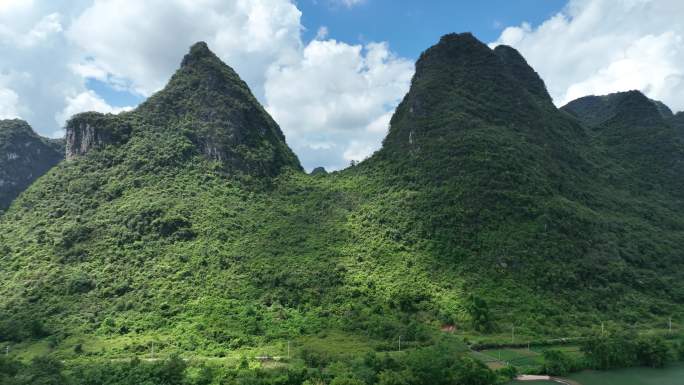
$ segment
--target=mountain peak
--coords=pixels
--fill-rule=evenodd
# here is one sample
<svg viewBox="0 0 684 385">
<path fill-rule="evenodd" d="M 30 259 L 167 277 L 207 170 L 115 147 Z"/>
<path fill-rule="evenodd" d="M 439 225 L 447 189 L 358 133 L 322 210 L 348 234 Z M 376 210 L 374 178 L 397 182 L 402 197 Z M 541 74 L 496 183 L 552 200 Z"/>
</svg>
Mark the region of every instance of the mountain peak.
<svg viewBox="0 0 684 385">
<path fill-rule="evenodd" d="M 485 45 L 477 39 L 471 32 L 464 32 L 462 33 L 452 33 L 446 34 L 441 37 L 439 42 L 437 46 L 451 45 L 456 44 L 466 44 Z"/>
<path fill-rule="evenodd" d="M 209 48 L 207 43 L 203 41 L 198 41 L 190 47 L 190 54 L 212 54 L 211 50 Z"/>
<path fill-rule="evenodd" d="M 211 51 L 205 42 L 198 42 L 191 47 L 188 54 L 183 58 L 181 65 L 164 89 L 152 96 L 136 110 L 136 114 L 141 115 L 158 126 L 177 129 L 185 133 L 193 142 L 200 152 L 208 158 L 222 163 L 226 169 L 239 171 L 257 175 L 276 175 L 282 167 L 289 167 L 301 170 L 300 164 L 296 156 L 287 145 L 281 129 L 261 105 L 247 85 L 231 67 L 226 64 Z"/>
<path fill-rule="evenodd" d="M 206 42 L 201 41 L 196 43 L 191 46 L 189 51 L 184 57 L 181 64 L 181 67 L 191 66 L 201 61 L 206 59 L 219 61 L 220 60 L 209 48 Z"/>
<path fill-rule="evenodd" d="M 0 120 L 0 211 L 5 210 L 15 198 L 34 181 L 59 162 L 63 157 L 64 148 L 58 142 L 45 139 L 36 134 L 26 121 L 18 119 Z"/>
<path fill-rule="evenodd" d="M 225 171 L 254 175 L 275 176 L 285 167 L 301 170 L 301 166 L 296 156 L 288 146 L 279 127 L 254 96 L 247 85 L 232 68 L 220 60 L 209 48 L 205 42 L 197 42 L 182 59 L 181 65 L 164 88 L 152 96 L 132 112 L 116 116 L 93 113 L 85 113 L 74 116 L 67 125 L 67 158 L 84 155 L 94 149 L 110 145 L 121 145 L 133 139 L 138 131 L 155 130 L 183 135 L 192 142 L 197 152 L 209 159 L 220 163 Z"/>
<path fill-rule="evenodd" d="M 422 53 L 416 64 L 416 69 L 409 92 L 401 103 L 392 119 L 390 131 L 384 144 L 396 143 L 401 146 L 414 146 L 428 131 L 441 130 L 448 125 L 453 130 L 476 126 L 515 126 L 523 128 L 535 135 L 546 129 L 539 124 L 543 115 L 556 110 L 542 80 L 517 51 L 509 47 L 504 47 L 493 50 L 470 33 L 443 35 L 439 42 Z M 429 120 L 431 124 L 423 124 L 423 133 L 414 129 L 416 120 Z"/>
<path fill-rule="evenodd" d="M 4 120 L 0 120 L 0 133 L 7 133 L 5 134 L 14 133 L 26 133 L 31 135 L 35 135 L 29 124 L 25 121 L 20 119 L 8 119 Z"/>
<path fill-rule="evenodd" d="M 420 67 L 425 67 L 432 66 L 441 61 L 456 64 L 466 64 L 468 61 L 475 60 L 479 57 L 485 56 L 491 56 L 491 49 L 486 45 L 477 39 L 472 33 L 467 32 L 465 33 L 455 33 L 447 34 L 441 37 L 439 42 L 422 53 L 416 65 L 418 73 Z"/>
<path fill-rule="evenodd" d="M 661 123 L 665 120 L 670 119 L 673 115 L 670 109 L 664 103 L 650 99 L 640 91 L 636 90 L 620 92 L 599 96 L 591 95 L 574 100 L 565 105 L 561 109 L 576 117 L 580 122 L 590 127 L 596 127 L 614 119 L 629 121 L 630 123 L 649 124 L 656 122 Z"/>
</svg>

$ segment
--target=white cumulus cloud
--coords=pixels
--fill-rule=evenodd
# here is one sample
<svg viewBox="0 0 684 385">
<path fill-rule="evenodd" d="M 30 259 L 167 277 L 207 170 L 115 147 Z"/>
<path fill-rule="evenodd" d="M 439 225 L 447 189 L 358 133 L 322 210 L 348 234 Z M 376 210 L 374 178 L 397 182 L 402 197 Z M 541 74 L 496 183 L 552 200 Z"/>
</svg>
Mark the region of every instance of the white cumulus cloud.
<svg viewBox="0 0 684 385">
<path fill-rule="evenodd" d="M 74 56 L 74 50 L 64 34 L 65 27 L 72 16 L 84 8 L 87 0 L 55 0 L 51 1 L 27 0 L 3 0 L 0 4 L 0 53 L 0 90 L 0 107 L 3 116 L 19 117 L 28 120 L 35 129 L 45 135 L 50 135 L 60 128 L 60 122 L 54 119 L 58 111 L 64 110 L 68 103 L 67 96 L 86 91 L 84 78 L 71 70 L 70 65 Z"/>
<path fill-rule="evenodd" d="M 125 111 L 129 111 L 133 109 L 133 106 L 119 107 L 112 107 L 107 102 L 90 89 L 75 95 L 67 97 L 67 104 L 64 109 L 55 115 L 55 118 L 62 127 L 70 117 L 76 114 L 83 112 L 92 111 L 104 113 L 111 113 L 116 114 Z M 61 135 L 52 135 L 56 137 Z"/>
<path fill-rule="evenodd" d="M 0 88 L 0 119 L 12 119 L 20 117 L 18 110 L 18 96 L 15 92 L 10 89 Z"/>
<path fill-rule="evenodd" d="M 684 22 L 684 3 L 680 0 L 571 0 L 564 10 L 535 28 L 526 23 L 505 29 L 493 45 L 508 44 L 518 49 L 545 80 L 551 94 L 558 105 L 562 105 L 576 98 L 590 94 L 602 94 L 633 89 L 641 90 L 652 98 L 661 100 L 676 110 L 684 110 Z"/>
<path fill-rule="evenodd" d="M 93 73 L 108 74 L 110 79 L 118 79 L 117 85 L 127 84 L 133 92 L 147 96 L 163 87 L 180 62 L 190 45 L 198 41 L 206 41 L 214 52 L 233 67 L 255 90 L 258 95 L 262 94 L 262 89 L 267 68 L 296 54 L 300 47 L 300 11 L 288 0 L 154 0 L 140 1 L 118 0 L 95 0 L 70 26 L 67 35 L 82 51 L 82 60 L 78 68 Z"/>
<path fill-rule="evenodd" d="M 288 65 L 278 67 L 269 72 L 266 84 L 266 99 L 269 111 L 281 125 L 290 144 L 301 157 L 304 164 L 309 168 L 320 165 L 330 169 L 339 169 L 347 166 L 351 160 L 361 160 L 377 149 L 386 134 L 392 110 L 407 91 L 414 68 L 413 63 L 393 55 L 385 43 L 372 43 L 364 46 L 347 44 L 333 40 L 314 40 L 306 46 L 298 60 Z"/>
<path fill-rule="evenodd" d="M 114 107 L 110 100 L 87 87 L 89 80 L 96 80 L 118 90 L 145 97 L 162 88 L 176 69 L 190 46 L 197 41 L 206 41 L 217 55 L 236 70 L 281 125 L 289 143 L 296 150 L 307 170 L 320 165 L 333 169 L 345 168 L 351 160 L 360 160 L 377 149 L 386 133 L 391 113 L 408 88 L 413 69 L 413 62 L 395 56 L 386 43 L 350 44 L 329 39 L 327 28 L 322 27 L 313 42 L 303 42 L 301 13 L 293 0 L 5 0 L 0 7 L 0 50 L 8 55 L 0 56 L 0 110 L 3 116 L 17 115 L 29 121 L 41 134 L 53 136 L 61 134 L 64 123 L 73 114 L 89 110 L 116 113 L 131 107 Z M 344 0 L 346 6 L 358 5 L 359 0 Z"/>
</svg>

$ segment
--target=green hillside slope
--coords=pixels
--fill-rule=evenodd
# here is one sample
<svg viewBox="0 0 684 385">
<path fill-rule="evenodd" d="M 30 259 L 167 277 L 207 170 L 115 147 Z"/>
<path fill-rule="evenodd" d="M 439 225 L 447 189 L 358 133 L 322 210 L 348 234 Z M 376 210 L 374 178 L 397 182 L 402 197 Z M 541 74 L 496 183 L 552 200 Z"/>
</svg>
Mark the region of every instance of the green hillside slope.
<svg viewBox="0 0 684 385">
<path fill-rule="evenodd" d="M 598 119 L 556 110 L 540 78 L 512 47 L 489 48 L 468 34 L 451 34 L 421 55 L 410 90 L 396 111 L 382 148 L 368 160 L 339 173 L 305 175 L 279 129 L 238 77 L 201 43 L 193 47 L 169 85 L 134 111 L 120 115 L 80 114 L 68 122 L 68 161 L 58 165 L 23 193 L 0 221 L 0 339 L 17 342 L 44 341 L 65 358 L 75 354 L 71 347 L 81 343 L 90 354 L 142 354 L 154 341 L 159 351 L 218 356 L 255 346 L 284 349 L 286 341 L 302 342 L 339 333 L 368 349 L 391 350 L 400 335 L 409 347 L 429 343 L 448 325 L 469 338 L 496 339 L 514 327 L 528 339 L 584 333 L 604 321 L 656 323 L 672 315 L 682 315 L 684 219 L 676 174 L 682 164 L 678 145 L 664 117 L 654 123 L 633 112 L 651 101 L 634 96 L 629 108 L 616 108 L 602 133 L 587 123 Z M 616 144 L 612 136 L 624 125 L 630 134 Z M 661 131 L 656 140 L 642 140 L 647 130 Z M 653 179 L 638 181 L 650 164 Z"/>
</svg>

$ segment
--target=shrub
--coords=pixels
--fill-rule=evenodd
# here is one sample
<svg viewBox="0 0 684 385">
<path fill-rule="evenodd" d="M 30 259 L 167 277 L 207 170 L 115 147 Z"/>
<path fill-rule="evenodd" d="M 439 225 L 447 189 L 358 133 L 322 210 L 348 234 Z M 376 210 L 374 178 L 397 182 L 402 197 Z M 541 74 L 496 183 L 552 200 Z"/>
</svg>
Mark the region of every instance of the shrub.
<svg viewBox="0 0 684 385">
<path fill-rule="evenodd" d="M 575 364 L 573 359 L 565 352 L 558 350 L 547 350 L 543 352 L 544 362 L 542 369 L 544 373 L 554 376 L 564 376 L 575 370 Z"/>
<path fill-rule="evenodd" d="M 519 374 L 518 370 L 515 366 L 511 365 L 508 365 L 504 367 L 497 370 L 496 374 L 501 377 L 508 381 L 508 380 L 512 380 Z"/>
<path fill-rule="evenodd" d="M 466 306 L 466 309 L 471 319 L 472 326 L 476 331 L 487 333 L 493 331 L 494 327 L 493 319 L 487 302 L 483 299 L 473 294 L 471 294 L 468 299 Z"/>
<path fill-rule="evenodd" d="M 665 340 L 659 337 L 649 337 L 651 338 L 642 337 L 637 342 L 637 358 L 640 365 L 651 367 L 663 367 L 672 358 L 670 350 Z"/>
<path fill-rule="evenodd" d="M 408 385 L 408 383 L 405 375 L 394 371 L 382 371 L 378 376 L 378 385 Z"/>
<path fill-rule="evenodd" d="M 331 381 L 329 385 L 364 385 L 366 384 L 362 381 L 358 379 L 349 377 L 337 377 Z"/>
<path fill-rule="evenodd" d="M 330 362 L 330 358 L 325 352 L 321 352 L 306 348 L 305 348 L 300 353 L 301 357 L 309 367 L 324 367 Z"/>
</svg>

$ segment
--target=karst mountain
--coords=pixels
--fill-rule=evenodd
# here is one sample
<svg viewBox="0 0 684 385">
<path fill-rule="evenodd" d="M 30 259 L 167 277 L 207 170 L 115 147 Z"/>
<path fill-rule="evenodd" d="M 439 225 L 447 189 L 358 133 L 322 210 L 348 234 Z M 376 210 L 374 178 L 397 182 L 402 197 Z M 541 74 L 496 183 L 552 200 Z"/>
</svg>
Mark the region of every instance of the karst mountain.
<svg viewBox="0 0 684 385">
<path fill-rule="evenodd" d="M 684 118 L 637 91 L 579 99 L 558 110 L 540 77 L 514 48 L 502 46 L 492 49 L 469 34 L 449 34 L 420 56 L 410 90 L 394 113 L 383 147 L 368 159 L 341 172 L 305 174 L 280 129 L 237 74 L 200 42 L 193 46 L 166 87 L 133 111 L 114 115 L 87 113 L 74 116 L 67 124 L 65 159 L 30 185 L 0 218 L 0 335 L 15 342 L 50 339 L 58 348 L 80 339 L 100 342 L 106 352 L 143 351 L 153 339 L 159 348 L 213 353 L 316 335 L 330 330 L 367 339 L 420 341 L 440 332 L 444 325 L 490 334 L 516 325 L 519 334 L 564 336 L 582 333 L 607 319 L 623 325 L 654 320 L 684 311 L 684 194 Z M 472 298 L 487 302 L 489 314 L 483 324 L 473 323 Z M 62 156 L 48 142 L 33 139 L 52 151 L 37 176 Z"/>
</svg>

